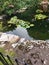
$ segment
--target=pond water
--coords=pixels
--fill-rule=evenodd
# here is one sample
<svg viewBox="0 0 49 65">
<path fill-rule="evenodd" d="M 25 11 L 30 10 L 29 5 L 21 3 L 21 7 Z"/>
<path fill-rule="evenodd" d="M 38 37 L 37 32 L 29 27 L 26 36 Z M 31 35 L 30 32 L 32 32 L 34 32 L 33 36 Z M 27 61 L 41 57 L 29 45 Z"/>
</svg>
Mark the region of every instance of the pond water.
<svg viewBox="0 0 49 65">
<path fill-rule="evenodd" d="M 22 27 L 18 27 L 14 29 L 14 30 L 6 32 L 6 33 L 10 34 L 14 34 L 20 36 L 21 38 L 25 38 L 30 40 L 34 39 L 39 40 L 48 40 L 49 42 L 49 30 L 47 28 L 43 29 L 45 28 L 41 28 L 41 29 L 36 27 L 27 29 Z"/>
<path fill-rule="evenodd" d="M 30 40 L 33 39 L 31 36 L 29 36 L 27 29 L 22 27 L 19 27 L 15 28 L 15 30 L 6 32 L 6 33 L 10 34 L 14 34 L 20 36 L 21 38 L 25 38 Z"/>
</svg>

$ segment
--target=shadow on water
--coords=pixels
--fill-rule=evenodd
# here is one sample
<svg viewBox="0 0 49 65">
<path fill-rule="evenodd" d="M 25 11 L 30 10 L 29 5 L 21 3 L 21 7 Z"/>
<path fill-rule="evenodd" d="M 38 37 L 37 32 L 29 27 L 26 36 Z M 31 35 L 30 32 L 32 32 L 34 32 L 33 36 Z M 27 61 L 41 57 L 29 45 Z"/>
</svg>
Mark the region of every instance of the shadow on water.
<svg viewBox="0 0 49 65">
<path fill-rule="evenodd" d="M 12 24 L 1 24 L 0 29 L 1 32 L 11 31 L 15 29 L 16 27 L 16 25 Z"/>
<path fill-rule="evenodd" d="M 13 31 L 11 31 L 5 32 L 9 34 L 14 34 L 20 36 L 18 37 L 29 39 L 30 40 L 34 38 L 30 37 L 28 33 L 26 28 L 20 27 L 15 28 Z"/>
<path fill-rule="evenodd" d="M 35 39 L 45 40 L 49 39 L 49 26 L 48 28 L 45 24 L 45 26 L 39 26 L 41 27 L 37 26 L 33 27 L 34 28 L 27 29 L 29 36 L 33 37 Z"/>
</svg>

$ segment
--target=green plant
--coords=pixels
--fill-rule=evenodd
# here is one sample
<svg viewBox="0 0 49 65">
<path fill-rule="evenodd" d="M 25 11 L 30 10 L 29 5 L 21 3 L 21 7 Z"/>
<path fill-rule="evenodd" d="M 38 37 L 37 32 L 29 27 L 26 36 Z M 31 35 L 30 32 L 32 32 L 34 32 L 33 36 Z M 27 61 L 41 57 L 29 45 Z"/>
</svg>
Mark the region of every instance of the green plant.
<svg viewBox="0 0 49 65">
<path fill-rule="evenodd" d="M 38 6 L 38 4 L 41 0 L 0 0 L 0 13 L 2 13 L 3 12 L 11 15 L 13 13 L 13 11 L 18 10 L 18 9 L 25 8 L 25 7 L 31 7 L 32 6 L 33 9 L 35 9 L 36 6 Z M 13 11 L 11 11 L 11 9 L 9 8 L 9 5 L 13 5 L 15 7 L 12 9 Z M 8 12 L 8 11 L 10 11 Z M 10 13 L 9 12 L 10 12 Z M 11 12 L 12 12 L 12 13 Z"/>
<path fill-rule="evenodd" d="M 0 61 L 0 65 L 3 65 L 2 61 L 1 63 Z"/>
<path fill-rule="evenodd" d="M 0 22 L 0 31 L 3 30 L 2 26 L 3 28 L 2 23 L 2 22 Z"/>
<path fill-rule="evenodd" d="M 6 2 L 5 1 L 2 7 L 3 7 L 3 10 L 5 14 L 8 14 L 9 15 L 13 14 L 15 10 L 14 10 L 14 6 L 13 5 L 11 5 L 11 3 L 9 1 L 6 1 Z M 9 6 L 12 6 L 12 7 Z M 13 8 L 12 7 L 13 7 Z"/>
<path fill-rule="evenodd" d="M 39 20 L 46 19 L 48 16 L 41 14 L 36 14 L 35 17 L 36 20 Z"/>
<path fill-rule="evenodd" d="M 7 22 L 10 23 L 17 25 L 15 26 L 20 26 L 25 28 L 29 28 L 30 26 L 34 26 L 34 24 L 31 24 L 27 21 L 21 20 L 19 19 L 15 16 L 11 18 L 10 21 Z"/>
<path fill-rule="evenodd" d="M 5 52 L 4 48 L 0 48 L 0 52 L 2 53 L 6 53 Z"/>
</svg>

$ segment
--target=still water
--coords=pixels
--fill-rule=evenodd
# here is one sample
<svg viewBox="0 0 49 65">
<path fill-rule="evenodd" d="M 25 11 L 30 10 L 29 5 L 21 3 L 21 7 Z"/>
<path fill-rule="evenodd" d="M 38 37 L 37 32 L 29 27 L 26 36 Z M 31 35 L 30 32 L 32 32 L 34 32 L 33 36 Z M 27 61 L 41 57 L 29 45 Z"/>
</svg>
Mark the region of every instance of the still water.
<svg viewBox="0 0 49 65">
<path fill-rule="evenodd" d="M 49 31 L 46 27 L 45 29 L 41 28 L 42 29 L 35 27 L 36 28 L 31 28 L 27 29 L 22 27 L 18 27 L 14 29 L 14 30 L 6 32 L 6 33 L 10 34 L 14 34 L 20 36 L 21 38 L 25 38 L 30 40 L 34 39 L 39 40 L 49 40 Z"/>
<path fill-rule="evenodd" d="M 21 27 L 17 27 L 17 28 L 14 29 L 16 30 L 5 32 L 9 34 L 14 34 L 19 36 L 23 38 L 30 39 L 28 40 L 33 39 L 31 36 L 30 37 L 27 31 L 26 28 Z"/>
</svg>

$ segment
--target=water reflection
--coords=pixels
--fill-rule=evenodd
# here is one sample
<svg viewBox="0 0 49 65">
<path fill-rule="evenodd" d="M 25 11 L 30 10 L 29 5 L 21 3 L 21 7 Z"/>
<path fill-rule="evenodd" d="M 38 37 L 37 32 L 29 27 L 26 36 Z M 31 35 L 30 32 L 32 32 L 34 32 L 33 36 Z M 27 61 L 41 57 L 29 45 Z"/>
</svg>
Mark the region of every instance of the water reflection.
<svg viewBox="0 0 49 65">
<path fill-rule="evenodd" d="M 39 27 L 35 27 L 33 28 L 27 29 L 29 35 L 35 39 L 43 40 L 47 40 L 48 39 L 49 41 L 49 28 L 43 27 L 41 27 L 37 28 Z"/>
<path fill-rule="evenodd" d="M 6 33 L 10 34 L 14 34 L 19 36 L 30 40 L 34 38 L 30 37 L 26 29 L 21 27 L 17 27 L 15 30 L 7 32 Z"/>
</svg>

